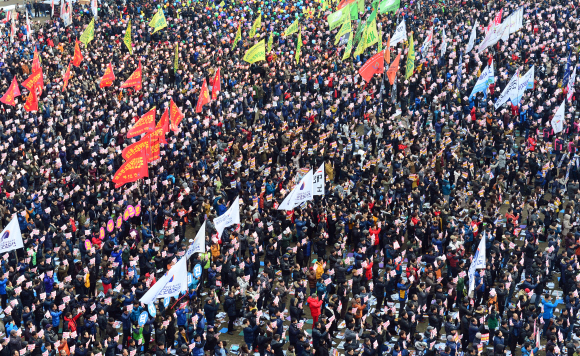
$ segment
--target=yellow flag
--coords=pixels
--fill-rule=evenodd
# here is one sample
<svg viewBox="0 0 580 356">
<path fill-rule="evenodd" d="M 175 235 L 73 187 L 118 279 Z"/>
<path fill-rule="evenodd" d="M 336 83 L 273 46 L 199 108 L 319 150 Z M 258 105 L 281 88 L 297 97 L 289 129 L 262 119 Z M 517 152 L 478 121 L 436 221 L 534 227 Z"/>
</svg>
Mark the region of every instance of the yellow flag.
<svg viewBox="0 0 580 356">
<path fill-rule="evenodd" d="M 273 42 L 273 33 L 271 32 L 268 42 L 267 47 L 267 53 L 270 53 L 272 48 Z"/>
<path fill-rule="evenodd" d="M 413 73 L 415 67 L 414 62 L 416 56 L 415 53 L 414 47 L 413 34 L 411 33 L 409 40 L 409 47 L 406 66 L 406 79 L 408 79 Z"/>
<path fill-rule="evenodd" d="M 129 19 L 125 35 L 124 36 L 124 40 L 123 40 L 129 51 L 131 55 L 133 54 L 132 39 L 131 19 Z"/>
<path fill-rule="evenodd" d="M 295 57 L 297 65 L 298 64 L 300 59 L 301 49 L 302 45 L 302 41 L 301 30 L 300 30 L 298 38 L 296 52 Z"/>
<path fill-rule="evenodd" d="M 262 60 L 265 60 L 265 40 L 263 39 L 247 51 L 244 56 L 243 60 L 251 64 Z"/>
<path fill-rule="evenodd" d="M 256 32 L 261 26 L 261 13 L 259 16 L 254 22 L 250 30 L 249 36 L 252 38 L 255 36 Z"/>
<path fill-rule="evenodd" d="M 286 30 L 284 33 L 284 36 L 287 36 L 292 34 L 298 31 L 299 24 L 299 20 L 297 18 Z"/>
<path fill-rule="evenodd" d="M 344 22 L 341 28 L 338 32 L 336 36 L 334 44 L 336 45 L 338 44 L 341 37 L 348 33 L 352 31 L 352 27 L 351 22 L 350 20 Z"/>
<path fill-rule="evenodd" d="M 85 30 L 81 35 L 80 37 L 80 41 L 86 46 L 90 41 L 94 39 L 94 17 Z"/>
<path fill-rule="evenodd" d="M 168 26 L 167 25 L 166 19 L 162 10 L 163 9 L 158 9 L 157 13 L 155 14 L 149 24 L 149 26 L 154 28 L 153 34 L 160 30 Z"/>
<path fill-rule="evenodd" d="M 234 49 L 241 38 L 241 23 L 238 27 L 238 29 L 236 35 L 234 39 L 234 44 L 233 42 L 232 50 Z"/>
<path fill-rule="evenodd" d="M 352 30 L 349 35 L 349 37 L 346 49 L 342 59 L 342 61 L 349 58 L 351 54 L 353 45 L 353 35 Z"/>
<path fill-rule="evenodd" d="M 175 43 L 174 58 L 174 73 L 176 73 L 178 69 L 179 53 L 179 44 L 177 43 Z"/>
</svg>

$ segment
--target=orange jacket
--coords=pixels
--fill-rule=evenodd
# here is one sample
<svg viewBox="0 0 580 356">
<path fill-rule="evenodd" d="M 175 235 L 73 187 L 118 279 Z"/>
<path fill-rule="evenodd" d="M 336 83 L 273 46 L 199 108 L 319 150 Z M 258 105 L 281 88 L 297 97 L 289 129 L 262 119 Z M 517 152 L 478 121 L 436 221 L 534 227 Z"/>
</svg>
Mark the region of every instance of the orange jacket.
<svg viewBox="0 0 580 356">
<path fill-rule="evenodd" d="M 366 304 L 361 305 L 359 304 L 353 304 L 353 308 L 356 308 L 357 310 L 355 315 L 355 319 L 359 319 L 362 318 L 363 314 L 363 310 L 366 308 Z"/>
</svg>

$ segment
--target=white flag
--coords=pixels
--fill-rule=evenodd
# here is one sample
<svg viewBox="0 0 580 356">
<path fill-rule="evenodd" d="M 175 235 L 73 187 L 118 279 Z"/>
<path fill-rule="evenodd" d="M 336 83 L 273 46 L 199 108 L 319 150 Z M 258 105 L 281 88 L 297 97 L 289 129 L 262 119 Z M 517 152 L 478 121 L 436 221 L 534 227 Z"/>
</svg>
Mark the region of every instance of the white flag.
<svg viewBox="0 0 580 356">
<path fill-rule="evenodd" d="M 98 9 L 97 0 L 91 0 L 91 8 L 93 16 L 97 18 L 98 16 Z"/>
<path fill-rule="evenodd" d="M 494 105 L 495 110 L 496 110 L 509 100 L 514 97 L 517 96 L 517 92 L 519 76 L 519 71 L 517 71 L 508 83 L 502 92 L 500 96 Z"/>
<path fill-rule="evenodd" d="M 20 248 L 23 248 L 23 242 L 20 228 L 18 223 L 18 219 L 15 215 L 10 222 L 6 227 L 0 234 L 0 253 L 7 252 Z"/>
<path fill-rule="evenodd" d="M 492 27 L 482 42 L 479 46 L 478 53 L 482 53 L 486 48 L 494 45 L 498 42 L 501 37 L 502 33 L 502 25 L 495 26 L 492 22 Z"/>
<path fill-rule="evenodd" d="M 405 21 L 403 18 L 403 20 L 397 27 L 395 32 L 391 38 L 390 42 L 390 46 L 396 46 L 398 43 L 403 41 L 407 39 L 407 34 Z"/>
<path fill-rule="evenodd" d="M 175 296 L 183 291 L 187 291 L 187 263 L 186 265 L 187 258 L 181 258 L 173 267 L 154 284 L 140 300 L 141 303 L 148 304 L 154 303 L 155 299 Z"/>
<path fill-rule="evenodd" d="M 240 217 L 239 200 L 238 196 L 228 210 L 224 214 L 213 220 L 213 222 L 218 233 L 221 237 L 223 230 L 229 226 L 236 224 L 240 224 Z"/>
<path fill-rule="evenodd" d="M 517 95 L 512 102 L 513 105 L 518 105 L 521 100 L 522 97 L 526 90 L 527 89 L 531 89 L 533 88 L 535 71 L 533 66 L 532 66 L 525 75 L 518 80 L 518 88 Z"/>
<path fill-rule="evenodd" d="M 441 51 L 441 57 L 443 57 L 445 55 L 447 46 L 447 39 L 446 35 L 445 28 L 443 28 L 442 38 Z"/>
<path fill-rule="evenodd" d="M 483 92 L 485 93 L 490 84 L 495 82 L 493 60 L 491 65 L 488 64 L 481 73 L 481 74 L 472 91 L 469 97 L 472 97 L 479 92 Z"/>
<path fill-rule="evenodd" d="M 576 76 L 576 66 L 575 66 L 571 76 L 567 84 L 567 100 L 570 101 L 574 93 L 574 87 Z"/>
<path fill-rule="evenodd" d="M 188 249 L 185 254 L 185 258 L 188 259 L 192 254 L 197 252 L 200 253 L 204 253 L 205 251 L 206 246 L 205 241 L 205 228 L 206 222 L 204 221 L 197 234 L 194 240 L 188 248 Z"/>
<path fill-rule="evenodd" d="M 318 170 L 314 173 L 313 178 L 313 189 L 314 195 L 324 195 L 325 193 L 325 165 L 323 162 L 322 164 Z"/>
<path fill-rule="evenodd" d="M 300 181 L 286 197 L 283 201 L 278 208 L 278 210 L 293 210 L 297 206 L 306 201 L 313 200 L 313 174 L 311 169 Z"/>
<path fill-rule="evenodd" d="M 474 282 L 475 284 L 475 274 L 477 269 L 486 269 L 486 232 L 484 232 L 474 256 L 468 272 L 469 280 L 469 292 L 471 293 L 475 287 Z"/>
<path fill-rule="evenodd" d="M 556 113 L 551 121 L 551 125 L 553 129 L 555 134 L 556 134 L 562 131 L 563 129 L 564 124 L 565 120 L 565 100 L 560 106 L 556 112 Z"/>
<path fill-rule="evenodd" d="M 477 34 L 477 29 L 478 23 L 476 20 L 475 23 L 472 29 L 469 40 L 468 45 L 466 49 L 466 53 L 468 53 L 473 49 Z"/>
<path fill-rule="evenodd" d="M 30 41 L 30 36 L 32 33 L 32 28 L 31 28 L 28 16 L 28 11 L 25 11 L 26 17 L 26 32 L 27 40 Z"/>
</svg>

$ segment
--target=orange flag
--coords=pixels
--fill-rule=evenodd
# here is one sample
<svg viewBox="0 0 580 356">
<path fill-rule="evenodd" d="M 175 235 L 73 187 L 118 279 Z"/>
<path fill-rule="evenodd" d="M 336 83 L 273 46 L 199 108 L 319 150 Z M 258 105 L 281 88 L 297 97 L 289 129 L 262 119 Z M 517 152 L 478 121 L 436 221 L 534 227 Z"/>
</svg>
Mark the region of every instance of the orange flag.
<svg viewBox="0 0 580 356">
<path fill-rule="evenodd" d="M 138 136 L 142 134 L 151 132 L 155 129 L 155 125 L 156 107 L 153 107 L 150 111 L 143 115 L 135 125 L 129 130 L 127 134 L 127 138 Z"/>
<path fill-rule="evenodd" d="M 399 53 L 387 71 L 387 75 L 389 79 L 390 84 L 393 85 L 396 75 L 399 69 L 399 63 L 401 54 Z"/>
<path fill-rule="evenodd" d="M 390 38 L 389 36 L 386 47 L 384 51 L 384 58 L 386 63 L 389 64 L 390 62 Z"/>
<path fill-rule="evenodd" d="M 198 100 L 196 107 L 196 113 L 198 113 L 202 111 L 203 105 L 204 105 L 210 102 L 210 98 L 209 93 L 207 86 L 206 80 L 204 78 L 204 80 Z"/>
<path fill-rule="evenodd" d="M 27 88 L 30 92 L 34 88 L 38 88 L 40 91 L 40 96 L 42 93 L 44 85 L 43 80 L 43 75 L 42 68 L 40 68 L 37 72 L 33 71 L 31 75 L 23 82 L 22 83 L 23 87 Z"/>
<path fill-rule="evenodd" d="M 83 59 L 82 52 L 81 54 L 79 43 L 81 43 L 77 40 L 75 40 L 75 49 L 72 63 L 74 66 L 79 67 Z"/>
<path fill-rule="evenodd" d="M 384 73 L 384 56 L 382 51 L 372 57 L 359 69 L 359 73 L 364 80 L 368 83 L 376 73 Z"/>
<path fill-rule="evenodd" d="M 121 83 L 121 88 L 127 88 L 131 87 L 135 88 L 136 92 L 142 89 L 142 68 L 140 60 L 138 66 L 138 67 L 131 75 L 122 85 Z"/>
<path fill-rule="evenodd" d="M 173 131 L 177 132 L 177 129 L 184 116 L 173 100 L 174 99 L 171 99 L 170 104 L 170 111 L 171 127 Z"/>
<path fill-rule="evenodd" d="M 112 65 L 109 63 L 102 78 L 99 85 L 101 89 L 112 85 L 113 82 L 116 78 L 114 74 Z"/>
<path fill-rule="evenodd" d="M 139 179 L 143 178 L 148 177 L 148 161 L 145 154 L 144 150 L 140 152 L 141 153 L 130 160 L 127 161 L 116 171 L 112 180 L 116 184 L 114 188 L 118 188 L 127 183 L 133 182 Z"/>
<path fill-rule="evenodd" d="M 222 91 L 221 90 L 221 85 L 220 68 L 218 68 L 212 82 L 212 100 L 216 100 L 218 92 Z"/>
<path fill-rule="evenodd" d="M 63 85 L 62 92 L 64 92 L 65 91 L 68 84 L 68 82 L 71 76 L 71 71 L 70 73 L 71 67 L 71 63 L 69 62 L 67 70 L 65 73 L 64 77 L 63 75 L 63 80 L 64 84 Z"/>
<path fill-rule="evenodd" d="M 1 102 L 8 105 L 15 106 L 16 104 L 14 100 L 17 97 L 21 95 L 18 84 L 16 78 L 17 77 L 13 77 L 13 80 L 10 86 L 7 91 L 1 99 L 0 97 L 0 102 Z"/>
<path fill-rule="evenodd" d="M 166 109 L 165 110 L 156 126 L 153 134 L 151 138 L 152 140 L 157 141 L 160 143 L 168 144 L 165 138 L 165 134 L 169 131 L 169 111 L 170 110 Z"/>
<path fill-rule="evenodd" d="M 337 8 L 337 10 L 339 10 L 350 4 L 358 0 L 341 0 Z"/>
<path fill-rule="evenodd" d="M 130 145 L 123 149 L 122 156 L 125 160 L 129 160 L 139 155 L 144 149 L 148 157 L 150 154 L 150 140 L 149 138 L 150 134 L 147 135 L 137 142 Z"/>
<path fill-rule="evenodd" d="M 30 93 L 24 105 L 24 109 L 28 112 L 33 112 L 38 111 L 38 98 L 36 93 L 36 89 L 33 89 Z"/>
</svg>

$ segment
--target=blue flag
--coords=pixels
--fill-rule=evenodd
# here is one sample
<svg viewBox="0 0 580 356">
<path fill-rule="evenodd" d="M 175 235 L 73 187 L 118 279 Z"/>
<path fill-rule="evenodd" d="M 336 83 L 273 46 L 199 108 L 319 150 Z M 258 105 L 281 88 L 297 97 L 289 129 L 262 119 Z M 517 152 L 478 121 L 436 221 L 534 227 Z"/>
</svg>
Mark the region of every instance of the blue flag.
<svg viewBox="0 0 580 356">
<path fill-rule="evenodd" d="M 572 51 L 570 49 L 567 61 L 565 73 L 563 78 L 562 87 L 565 87 L 567 84 L 569 80 L 571 72 L 571 53 Z"/>
<path fill-rule="evenodd" d="M 459 90 L 461 86 L 462 76 L 462 63 L 463 51 L 460 51 L 459 62 L 459 67 L 457 73 L 457 82 L 456 86 L 458 90 Z"/>
</svg>

